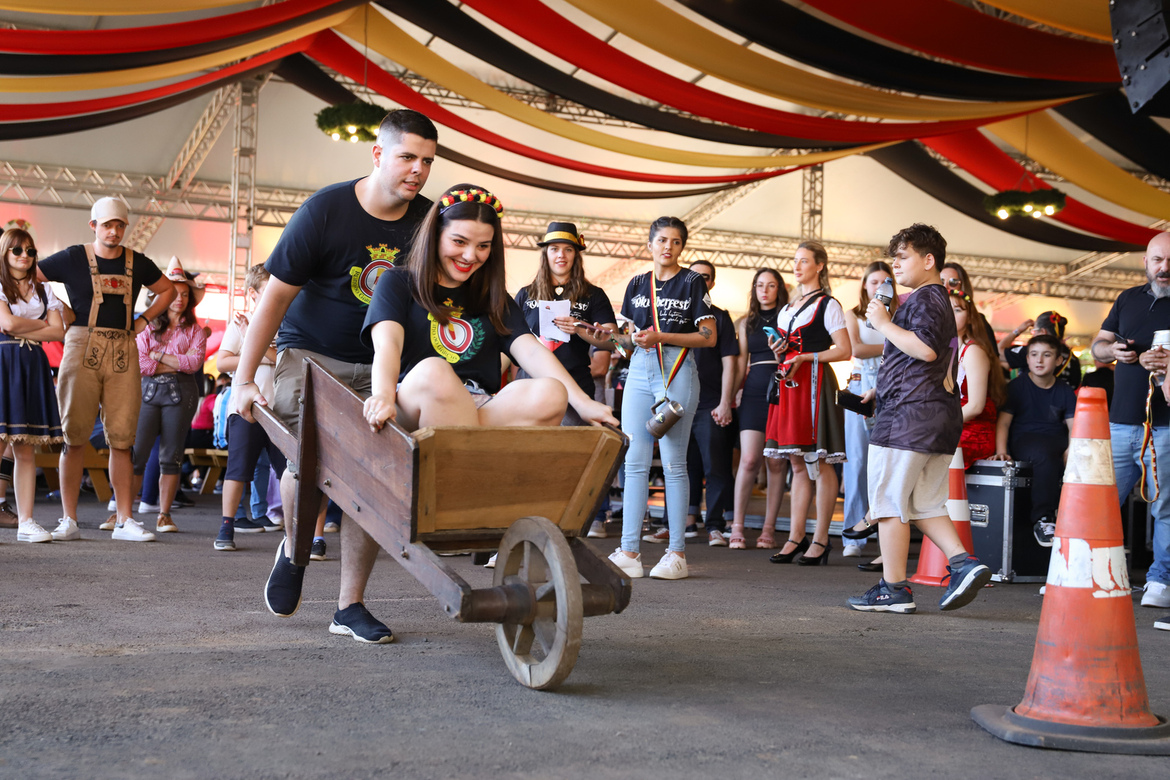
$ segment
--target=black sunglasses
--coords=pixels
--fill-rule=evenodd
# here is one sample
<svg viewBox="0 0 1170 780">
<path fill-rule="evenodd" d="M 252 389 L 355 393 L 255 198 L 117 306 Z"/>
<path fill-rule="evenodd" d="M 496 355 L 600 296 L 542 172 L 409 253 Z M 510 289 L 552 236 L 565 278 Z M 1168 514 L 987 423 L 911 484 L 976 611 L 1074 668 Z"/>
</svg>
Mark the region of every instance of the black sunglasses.
<svg viewBox="0 0 1170 780">
<path fill-rule="evenodd" d="M 37 259 L 37 250 L 34 248 L 30 248 L 26 249 L 20 246 L 15 246 L 10 248 L 10 250 L 14 256 L 19 257 L 26 253 L 29 258 L 33 260 Z"/>
</svg>

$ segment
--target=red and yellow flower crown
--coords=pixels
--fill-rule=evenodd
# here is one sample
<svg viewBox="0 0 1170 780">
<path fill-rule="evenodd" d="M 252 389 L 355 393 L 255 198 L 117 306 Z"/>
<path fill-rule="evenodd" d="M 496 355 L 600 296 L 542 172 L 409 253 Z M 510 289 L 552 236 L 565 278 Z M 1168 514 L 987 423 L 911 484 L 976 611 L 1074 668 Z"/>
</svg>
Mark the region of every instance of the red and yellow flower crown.
<svg viewBox="0 0 1170 780">
<path fill-rule="evenodd" d="M 502 203 L 495 195 L 485 190 L 477 188 L 454 190 L 443 195 L 439 201 L 441 213 L 459 202 L 475 202 L 482 203 L 494 209 L 498 217 L 502 217 L 504 212 Z"/>
</svg>

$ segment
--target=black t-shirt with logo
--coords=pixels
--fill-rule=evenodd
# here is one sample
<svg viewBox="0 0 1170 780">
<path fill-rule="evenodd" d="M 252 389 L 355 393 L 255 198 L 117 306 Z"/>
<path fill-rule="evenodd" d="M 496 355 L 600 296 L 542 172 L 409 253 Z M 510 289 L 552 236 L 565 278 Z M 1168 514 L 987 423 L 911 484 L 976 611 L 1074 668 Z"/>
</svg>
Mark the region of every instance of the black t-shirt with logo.
<svg viewBox="0 0 1170 780">
<path fill-rule="evenodd" d="M 584 392 L 592 397 L 595 385 L 590 370 L 590 344 L 575 333 L 568 342 L 541 340 L 554 354 Z M 606 324 L 616 322 L 611 303 L 602 288 L 589 284 L 585 297 L 571 304 L 571 315 L 589 324 L 598 323 Z M 522 310 L 529 330 L 539 336 L 539 312 L 538 301 L 529 300 L 527 288 L 523 288 L 516 296 L 516 301 Z"/>
<path fill-rule="evenodd" d="M 364 210 L 357 199 L 354 180 L 331 185 L 316 192 L 294 213 L 265 266 L 280 281 L 302 288 L 290 306 L 277 334 L 277 350 L 292 348 L 305 349 L 351 363 L 372 363 L 374 351 L 359 337 L 378 278 L 386 270 L 407 260 L 416 228 L 432 204 L 420 195 L 411 201 L 404 216 L 395 222 L 378 219 Z"/>
<path fill-rule="evenodd" d="M 735 328 L 727 311 L 713 305 L 709 308 L 714 315 L 716 324 L 717 342 L 713 347 L 701 348 L 694 351 L 700 384 L 698 411 L 709 411 L 718 406 L 722 395 L 723 357 L 739 355 L 739 347 Z"/>
<path fill-rule="evenodd" d="M 713 317 L 705 281 L 699 273 L 689 270 L 682 270 L 664 283 L 656 283 L 652 271 L 637 275 L 630 280 L 623 301 L 621 313 L 640 330 L 654 327 L 654 317 L 651 311 L 651 284 L 657 284 L 658 319 L 661 333 L 691 333 L 699 331 L 697 324 L 701 319 Z"/>
<path fill-rule="evenodd" d="M 517 337 L 530 333 L 519 306 L 513 300 L 506 298 L 507 309 L 502 322 L 511 331 L 508 336 L 497 333 L 486 315 L 463 311 L 467 298 L 466 285 L 455 288 L 436 286 L 434 294 L 437 302 L 456 307 L 455 317 L 444 327 L 413 298 L 411 276 L 405 268 L 398 268 L 383 274 L 376 288 L 367 312 L 361 334 L 362 345 L 372 350 L 371 329 L 381 321 L 395 321 L 405 329 L 399 380 L 424 359 L 437 356 L 449 361 L 461 381 L 472 380 L 489 393 L 493 394 L 499 391 L 501 383 L 501 352 L 511 355 L 510 348 Z"/>
<path fill-rule="evenodd" d="M 93 282 L 84 245 L 73 245 L 38 262 L 37 266 L 48 280 L 64 284 L 69 298 L 69 303 L 76 316 L 76 325 L 87 326 L 93 299 Z M 163 273 L 148 257 L 136 252 L 134 256 L 130 304 L 132 308 L 142 287 L 149 287 L 163 278 Z M 124 296 L 105 294 L 97 315 L 96 328 L 126 329 L 126 311 Z M 99 273 L 105 275 L 123 275 L 125 270 L 125 248 L 116 259 L 95 258 Z"/>
</svg>

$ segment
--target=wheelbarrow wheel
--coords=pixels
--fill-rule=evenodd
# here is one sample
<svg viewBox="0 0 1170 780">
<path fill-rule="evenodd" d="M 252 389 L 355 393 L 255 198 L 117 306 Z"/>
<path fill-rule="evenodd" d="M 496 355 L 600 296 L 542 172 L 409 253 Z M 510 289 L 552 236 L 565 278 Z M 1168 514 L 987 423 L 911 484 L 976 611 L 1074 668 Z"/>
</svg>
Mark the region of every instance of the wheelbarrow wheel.
<svg viewBox="0 0 1170 780">
<path fill-rule="evenodd" d="M 536 603 L 535 616 L 531 623 L 502 623 L 497 625 L 496 636 L 506 665 L 518 681 L 528 687 L 543 690 L 552 689 L 564 681 L 575 665 L 582 637 L 583 615 L 580 577 L 570 548 L 560 528 L 544 517 L 523 517 L 512 523 L 500 543 L 494 575 L 494 585 L 523 585 L 532 589 Z"/>
</svg>

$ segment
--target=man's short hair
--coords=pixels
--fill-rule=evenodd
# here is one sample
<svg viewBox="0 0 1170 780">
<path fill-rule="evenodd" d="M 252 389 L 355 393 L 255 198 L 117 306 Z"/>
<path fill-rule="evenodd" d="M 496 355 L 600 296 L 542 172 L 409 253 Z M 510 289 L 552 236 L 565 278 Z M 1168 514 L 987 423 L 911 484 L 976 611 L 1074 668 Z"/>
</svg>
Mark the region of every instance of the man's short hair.
<svg viewBox="0 0 1170 780">
<path fill-rule="evenodd" d="M 424 115 L 416 111 L 408 109 L 397 109 L 389 112 L 380 124 L 377 135 L 378 143 L 383 146 L 399 142 L 405 134 L 415 134 L 426 140 L 437 141 L 438 137 L 437 129 L 431 120 Z"/>
<path fill-rule="evenodd" d="M 246 287 L 255 290 L 259 292 L 260 286 L 271 277 L 264 264 L 255 264 L 249 268 L 246 274 L 245 281 Z"/>
<path fill-rule="evenodd" d="M 1032 346 L 1037 344 L 1049 347 L 1053 349 L 1055 355 L 1060 356 L 1062 349 L 1062 342 L 1056 337 L 1048 333 L 1043 333 L 1034 336 L 1027 341 L 1024 348 L 1025 356 Z"/>
<path fill-rule="evenodd" d="M 698 260 L 690 264 L 690 269 L 693 270 L 695 265 L 701 265 L 710 269 L 710 273 L 711 281 L 714 282 L 716 278 L 716 268 L 712 263 L 706 260 Z"/>
<path fill-rule="evenodd" d="M 922 223 L 915 223 L 909 227 L 902 229 L 891 238 L 887 248 L 887 255 L 893 258 L 903 245 L 912 249 L 920 255 L 930 254 L 935 258 L 935 270 L 941 270 L 946 260 L 946 250 L 947 242 L 936 228 Z"/>
</svg>

